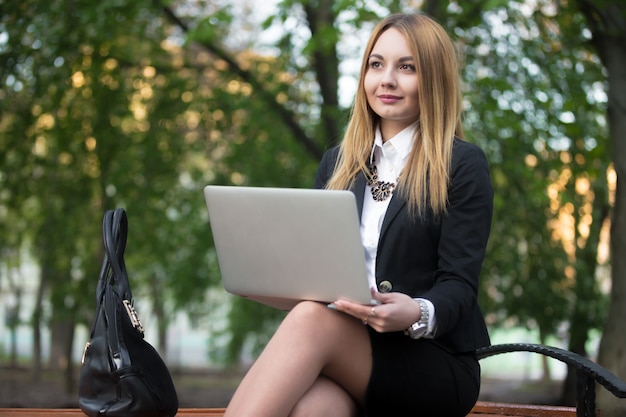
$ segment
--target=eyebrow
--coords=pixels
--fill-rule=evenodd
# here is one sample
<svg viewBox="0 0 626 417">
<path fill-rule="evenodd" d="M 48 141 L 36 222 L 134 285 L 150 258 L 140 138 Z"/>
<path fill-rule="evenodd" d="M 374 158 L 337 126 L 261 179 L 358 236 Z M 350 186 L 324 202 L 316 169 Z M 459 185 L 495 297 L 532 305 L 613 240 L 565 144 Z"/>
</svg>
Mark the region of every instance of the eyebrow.
<svg viewBox="0 0 626 417">
<path fill-rule="evenodd" d="M 402 57 L 397 61 L 402 62 L 413 61 L 413 57 L 411 56 L 404 56 L 406 57 Z M 384 60 L 384 58 L 382 55 L 378 54 L 372 54 L 367 58 L 370 59 L 375 58 L 379 59 Z"/>
</svg>

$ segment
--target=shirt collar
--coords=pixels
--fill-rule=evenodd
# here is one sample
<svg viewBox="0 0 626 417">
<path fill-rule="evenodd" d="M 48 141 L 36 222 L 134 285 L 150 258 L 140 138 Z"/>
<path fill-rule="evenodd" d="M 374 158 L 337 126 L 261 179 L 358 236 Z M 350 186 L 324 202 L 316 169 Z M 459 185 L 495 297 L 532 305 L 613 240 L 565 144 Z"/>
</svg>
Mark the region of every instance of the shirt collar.
<svg viewBox="0 0 626 417">
<path fill-rule="evenodd" d="M 409 155 L 409 154 L 413 146 L 415 134 L 419 122 L 416 122 L 408 126 L 386 142 L 387 143 L 392 143 L 403 160 Z M 374 142 L 370 155 L 370 163 L 373 161 L 375 152 L 379 147 L 381 153 L 384 145 L 382 138 L 382 135 L 380 130 L 380 126 L 376 126 Z"/>
</svg>

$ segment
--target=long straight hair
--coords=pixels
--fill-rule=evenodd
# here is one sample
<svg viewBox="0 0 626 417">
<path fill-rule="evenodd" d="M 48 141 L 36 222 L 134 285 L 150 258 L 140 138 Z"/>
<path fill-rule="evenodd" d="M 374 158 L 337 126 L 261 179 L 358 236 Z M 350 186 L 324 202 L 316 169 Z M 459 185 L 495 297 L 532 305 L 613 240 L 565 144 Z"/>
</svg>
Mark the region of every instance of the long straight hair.
<svg viewBox="0 0 626 417">
<path fill-rule="evenodd" d="M 401 192 L 407 201 L 411 212 L 422 216 L 429 207 L 435 216 L 445 214 L 447 206 L 449 175 L 454 137 L 464 138 L 461 123 L 462 101 L 457 53 L 451 38 L 437 22 L 423 14 L 394 14 L 381 21 L 373 31 L 365 50 L 361 66 L 358 86 L 349 122 L 341 145 L 335 170 L 326 187 L 330 189 L 346 189 L 353 186 L 356 175 L 360 172 L 370 175 L 366 164 L 372 148 L 376 128 L 380 118 L 368 104 L 363 80 L 368 69 L 368 58 L 381 34 L 392 27 L 398 30 L 406 39 L 416 64 L 416 73 L 419 85 L 419 113 L 415 141 L 405 168 L 400 176 L 397 192 Z"/>
</svg>

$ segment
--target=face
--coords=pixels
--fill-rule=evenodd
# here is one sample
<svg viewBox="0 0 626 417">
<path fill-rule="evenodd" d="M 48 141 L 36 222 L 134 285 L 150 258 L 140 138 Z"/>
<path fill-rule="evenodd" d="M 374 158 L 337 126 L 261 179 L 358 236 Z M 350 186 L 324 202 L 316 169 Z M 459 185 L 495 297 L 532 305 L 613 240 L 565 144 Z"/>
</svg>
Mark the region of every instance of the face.
<svg viewBox="0 0 626 417">
<path fill-rule="evenodd" d="M 367 71 L 364 78 L 364 87 L 368 103 L 373 110 L 380 118 L 380 126 L 384 141 L 389 139 L 402 130 L 417 120 L 419 113 L 419 102 L 418 79 L 414 60 L 405 37 L 395 28 L 388 28 L 377 40 L 368 59 Z"/>
</svg>

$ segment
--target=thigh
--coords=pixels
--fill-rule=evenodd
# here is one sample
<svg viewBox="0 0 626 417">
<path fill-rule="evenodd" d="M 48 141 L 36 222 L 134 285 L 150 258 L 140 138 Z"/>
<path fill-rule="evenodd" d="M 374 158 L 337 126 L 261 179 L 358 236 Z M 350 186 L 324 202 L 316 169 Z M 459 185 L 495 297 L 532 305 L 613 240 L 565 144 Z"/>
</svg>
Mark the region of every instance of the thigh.
<svg viewBox="0 0 626 417">
<path fill-rule="evenodd" d="M 225 415 L 232 416 L 286 416 L 316 383 L 321 376 L 328 378 L 355 400 L 360 407 L 364 404 L 365 395 L 372 368 L 372 358 L 368 332 L 360 321 L 343 313 L 327 308 L 325 304 L 314 302 L 302 302 L 292 309 L 283 321 L 259 357 L 244 378 L 233 396 Z M 312 394 L 319 396 L 317 389 Z"/>
<path fill-rule="evenodd" d="M 288 417 L 357 417 L 359 409 L 354 399 L 341 387 L 330 379 L 323 377 L 319 377 L 313 385 L 299 400 Z"/>
<path fill-rule="evenodd" d="M 345 390 L 359 405 L 363 406 L 372 368 L 372 353 L 370 341 L 367 329 L 360 320 L 341 312 L 329 309 L 323 304 L 315 302 L 304 302 L 297 305 L 288 315 L 282 325 L 291 333 L 298 333 L 302 335 L 298 349 L 302 351 L 311 350 L 320 354 L 320 376 L 324 376 L 333 381 Z M 305 355 L 310 358 L 317 355 Z"/>
</svg>

